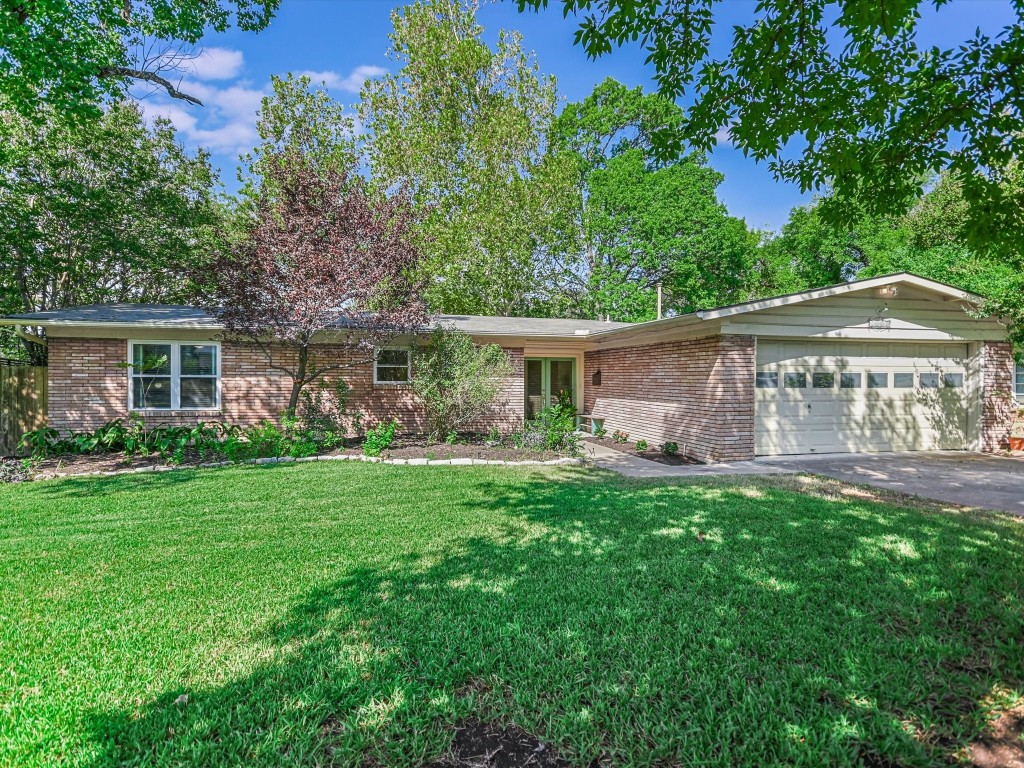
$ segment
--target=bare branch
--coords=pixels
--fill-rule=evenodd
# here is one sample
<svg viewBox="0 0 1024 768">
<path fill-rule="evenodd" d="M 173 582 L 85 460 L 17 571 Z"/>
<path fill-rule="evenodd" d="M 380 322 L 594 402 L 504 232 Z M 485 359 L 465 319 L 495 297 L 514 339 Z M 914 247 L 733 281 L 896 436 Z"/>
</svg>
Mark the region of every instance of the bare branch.
<svg viewBox="0 0 1024 768">
<path fill-rule="evenodd" d="M 195 97 L 180 91 L 167 79 L 153 72 L 125 67 L 113 66 L 102 68 L 98 74 L 99 78 L 125 78 L 136 79 L 156 84 L 164 88 L 169 96 L 203 107 L 202 101 Z"/>
</svg>

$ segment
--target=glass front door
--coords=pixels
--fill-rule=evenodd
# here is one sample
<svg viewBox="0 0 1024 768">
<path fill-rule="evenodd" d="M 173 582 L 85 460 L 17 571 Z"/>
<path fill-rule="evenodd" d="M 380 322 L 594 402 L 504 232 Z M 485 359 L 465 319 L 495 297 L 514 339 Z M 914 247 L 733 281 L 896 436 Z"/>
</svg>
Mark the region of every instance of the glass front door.
<svg viewBox="0 0 1024 768">
<path fill-rule="evenodd" d="M 525 383 L 526 418 L 531 419 L 536 418 L 544 408 L 556 403 L 561 393 L 568 392 L 574 403 L 576 398 L 575 387 L 575 359 L 529 358 L 526 360 Z"/>
</svg>

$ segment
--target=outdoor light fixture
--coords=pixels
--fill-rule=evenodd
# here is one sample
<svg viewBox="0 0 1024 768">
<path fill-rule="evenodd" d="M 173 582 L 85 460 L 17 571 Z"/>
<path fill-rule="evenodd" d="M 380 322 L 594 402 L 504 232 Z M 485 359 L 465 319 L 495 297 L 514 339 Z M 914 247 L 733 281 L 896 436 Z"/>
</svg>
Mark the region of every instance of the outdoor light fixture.
<svg viewBox="0 0 1024 768">
<path fill-rule="evenodd" d="M 890 284 L 882 287 L 878 289 L 878 295 L 885 297 L 894 297 L 898 295 L 898 286 Z"/>
</svg>

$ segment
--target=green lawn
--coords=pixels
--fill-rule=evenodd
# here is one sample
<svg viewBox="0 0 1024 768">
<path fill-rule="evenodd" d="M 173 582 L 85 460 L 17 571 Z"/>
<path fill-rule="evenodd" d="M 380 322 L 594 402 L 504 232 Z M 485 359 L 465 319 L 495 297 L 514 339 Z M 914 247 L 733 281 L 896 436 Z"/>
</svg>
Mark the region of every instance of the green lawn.
<svg viewBox="0 0 1024 768">
<path fill-rule="evenodd" d="M 0 488 L 0 765 L 417 765 L 443 752 L 460 717 L 514 722 L 552 743 L 574 764 L 649 765 L 932 765 L 957 755 L 983 730 L 991 708 L 1011 705 L 1024 691 L 1024 524 L 995 516 L 928 513 L 852 499 L 818 498 L 782 489 L 770 481 L 681 485 L 633 483 L 586 470 L 412 467 L 326 463 L 253 467 L 58 481 Z"/>
</svg>

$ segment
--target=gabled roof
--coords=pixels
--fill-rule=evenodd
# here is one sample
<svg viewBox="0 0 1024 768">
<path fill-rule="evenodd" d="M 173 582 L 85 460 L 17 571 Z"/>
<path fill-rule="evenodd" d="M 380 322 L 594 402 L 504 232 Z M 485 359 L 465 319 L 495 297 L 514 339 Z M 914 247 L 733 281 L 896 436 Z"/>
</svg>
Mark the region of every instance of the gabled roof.
<svg viewBox="0 0 1024 768">
<path fill-rule="evenodd" d="M 984 299 L 953 286 L 909 273 L 903 272 L 775 297 L 746 302 L 643 323 L 608 322 L 592 320 L 444 315 L 434 317 L 433 324 L 450 325 L 474 335 L 543 337 L 567 339 L 580 337 L 606 339 L 618 334 L 634 335 L 652 330 L 698 325 L 707 321 L 861 291 L 906 285 L 934 293 L 946 298 L 976 305 Z M 223 326 L 201 308 L 183 305 L 112 303 L 0 317 L 0 325 L 19 325 L 105 327 L 142 327 L 176 329 L 217 330 Z"/>
<path fill-rule="evenodd" d="M 798 304 L 815 300 L 868 290 L 876 290 L 892 286 L 907 285 L 937 294 L 949 300 L 957 300 L 974 305 L 980 305 L 985 299 L 953 286 L 906 272 L 901 272 L 860 280 L 856 280 L 831 286 L 693 312 L 668 318 L 629 325 L 628 332 L 632 335 L 648 330 L 665 329 L 690 325 L 695 326 L 705 321 L 717 320 L 731 316 Z M 625 330 L 620 328 L 594 334 L 603 339 Z"/>
<path fill-rule="evenodd" d="M 0 319 L 0 324 L 12 324 L 60 327 L 145 327 L 149 328 L 219 330 L 223 325 L 201 308 L 184 305 L 112 303 L 13 315 Z M 474 335 L 576 337 L 615 328 L 628 327 L 629 323 L 550 318 L 493 317 L 462 315 L 440 315 L 434 317 L 432 324 L 452 326 Z"/>
<path fill-rule="evenodd" d="M 903 272 L 871 278 L 863 279 L 817 289 L 726 306 L 694 313 L 704 319 L 716 319 L 733 315 L 790 305 L 860 291 L 883 288 L 900 284 L 909 285 L 944 296 L 950 299 L 962 300 L 974 304 L 980 304 L 984 299 L 953 286 L 909 273 Z"/>
</svg>

